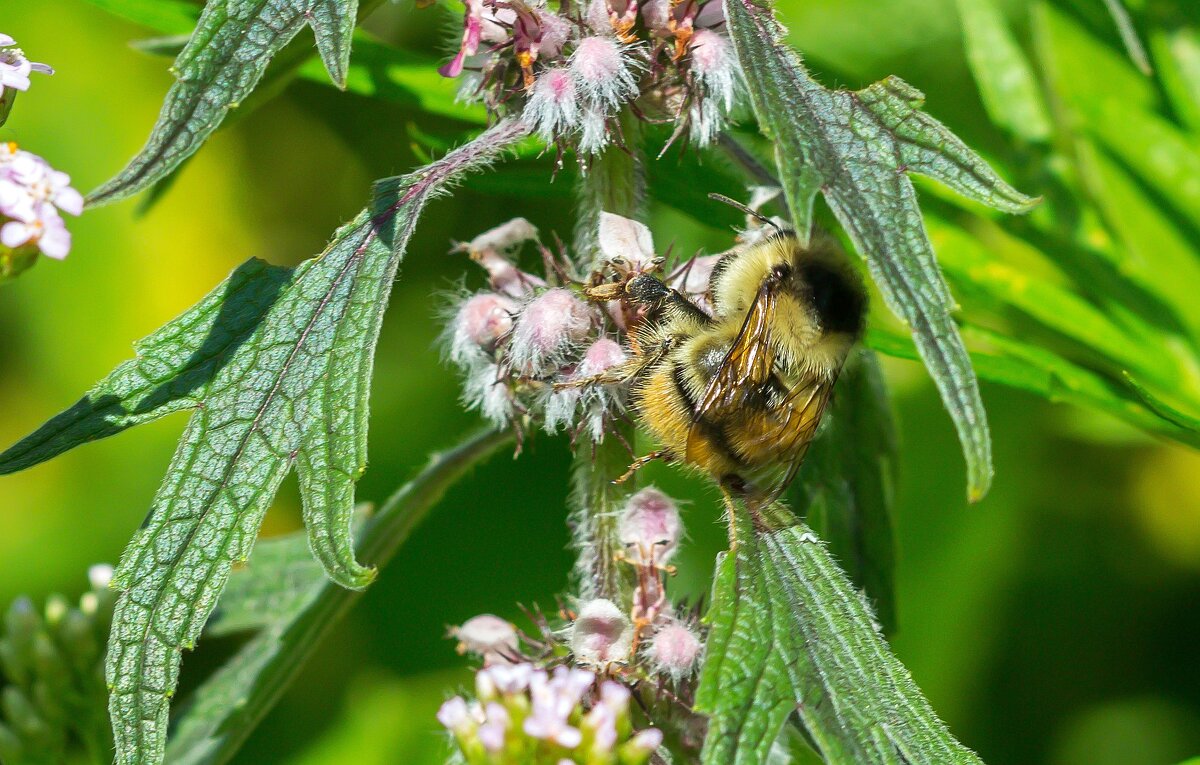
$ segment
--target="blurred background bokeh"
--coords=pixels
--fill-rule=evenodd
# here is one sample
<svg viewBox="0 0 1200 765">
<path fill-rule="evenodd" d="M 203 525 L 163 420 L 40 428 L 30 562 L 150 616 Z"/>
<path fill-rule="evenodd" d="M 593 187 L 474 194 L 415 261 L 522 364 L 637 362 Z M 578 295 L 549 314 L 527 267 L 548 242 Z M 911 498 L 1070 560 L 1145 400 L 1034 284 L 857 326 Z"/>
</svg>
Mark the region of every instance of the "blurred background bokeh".
<svg viewBox="0 0 1200 765">
<path fill-rule="evenodd" d="M 949 419 L 924 371 L 915 363 L 887 359 L 886 370 L 899 416 L 902 460 L 897 512 L 899 628 L 893 646 L 956 735 L 994 765 L 1168 765 L 1200 751 L 1200 454 L 1141 434 L 1115 419 L 985 383 L 982 392 L 992 422 L 997 478 L 991 494 L 976 507 L 965 503 L 963 460 Z M 139 217 L 136 202 L 99 209 L 70 222 L 76 245 L 65 263 L 46 261 L 0 292 L 0 443 L 8 445 L 60 410 L 132 351 L 129 345 L 190 305 L 250 255 L 289 265 L 320 251 L 335 226 L 362 207 L 372 180 L 422 163 L 414 136 L 450 131 L 454 123 L 303 80 L 208 143 L 161 202 Z M 518 602 L 552 608 L 571 564 L 564 521 L 569 457 L 565 439 L 538 436 L 516 461 L 500 454 L 451 492 L 327 643 L 237 757 L 238 763 L 440 763 L 444 746 L 433 713 L 448 691 L 470 679 L 444 628 L 486 610 L 519 619 Z M 472 178 L 453 197 L 433 202 L 417 229 L 384 325 L 371 403 L 371 467 L 358 486 L 362 500 L 380 500 L 422 464 L 427 454 L 475 426 L 477 418 L 460 410 L 455 375 L 438 361 L 438 298 L 470 272 L 463 256 L 446 255 L 451 244 L 519 214 L 568 239 L 572 227 L 570 177 L 500 174 Z M 127 43 L 150 34 L 82 0 L 11 0 L 0 5 L 0 30 L 17 38 L 31 57 L 58 69 L 22 96 L 1 136 L 45 157 L 86 191 L 109 177 L 142 145 L 170 80 L 166 60 L 134 51 Z M 88 565 L 115 560 L 146 511 L 185 420 L 176 415 L 0 480 L 0 601 L 84 591 Z M 986 154 L 1005 152 L 1006 137 L 990 124 L 967 66 L 954 0 L 779 0 L 792 39 L 827 86 L 857 87 L 895 73 L 927 92 L 929 111 Z M 712 494 L 663 469 L 652 477 L 670 491 L 692 498 L 685 514 L 691 540 L 675 585 L 681 596 L 701 598 L 723 531 Z M 432 54 L 444 49 L 450 14 L 405 3 L 377 13 L 370 30 L 385 40 Z M 656 206 L 651 223 L 660 246 L 724 248 L 729 233 Z M 1119 51 L 1118 37 L 1099 0 L 1064 0 L 1055 4 L 1098 40 Z M 299 527 L 298 499 L 289 485 L 268 514 L 264 535 Z M 202 647 L 184 659 L 184 688 L 221 650 Z M 1020 39 L 1027 41 L 1028 2 L 1004 3 Z"/>
</svg>

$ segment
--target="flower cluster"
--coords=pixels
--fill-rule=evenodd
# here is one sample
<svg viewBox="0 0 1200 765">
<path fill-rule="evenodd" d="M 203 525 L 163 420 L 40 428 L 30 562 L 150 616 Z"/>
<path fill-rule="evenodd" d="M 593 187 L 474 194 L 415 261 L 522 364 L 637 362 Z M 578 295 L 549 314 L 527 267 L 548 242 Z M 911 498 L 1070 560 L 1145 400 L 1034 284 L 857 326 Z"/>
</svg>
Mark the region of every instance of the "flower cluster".
<svg viewBox="0 0 1200 765">
<path fill-rule="evenodd" d="M 539 422 L 549 433 L 568 428 L 574 437 L 584 436 L 595 442 L 603 440 L 609 422 L 624 412 L 625 394 L 621 384 L 589 384 L 626 361 L 626 353 L 616 338 L 617 328 L 604 308 L 582 298 L 582 282 L 573 274 L 570 262 L 537 245 L 546 264 L 546 279 L 518 269 L 514 255 L 524 242 L 537 242 L 538 231 L 524 219 L 516 219 L 457 247 L 482 266 L 488 274 L 489 289 L 460 297 L 452 306 L 445 335 L 447 357 L 464 372 L 464 401 L 499 427 Z"/>
<path fill-rule="evenodd" d="M 70 186 L 70 178 L 33 153 L 19 149 L 14 142 L 0 143 L 0 283 L 31 267 L 39 253 L 58 260 L 67 256 L 71 246 L 71 238 L 60 212 L 78 215 L 82 212 L 84 201 L 80 193 Z M 16 92 L 29 89 L 31 72 L 54 73 L 49 66 L 29 61 L 10 36 L 0 33 L 0 125 L 7 119 Z"/>
<path fill-rule="evenodd" d="M 631 691 L 616 681 L 599 679 L 593 672 L 559 666 L 550 671 L 525 663 L 493 665 L 480 670 L 476 676 L 476 700 L 470 701 L 459 695 L 444 702 L 437 715 L 440 723 L 450 731 L 466 763 L 523 763 L 555 765 L 570 763 L 639 765 L 646 762 L 662 742 L 662 733 L 652 727 L 633 733 L 630 709 Z"/>
<path fill-rule="evenodd" d="M 70 185 L 70 177 L 65 173 L 55 170 L 43 158 L 18 148 L 14 142 L 0 144 L 0 243 L 14 251 L 24 248 L 35 249 L 50 257 L 62 260 L 69 253 L 71 238 L 59 211 L 77 215 L 82 214 L 83 196 Z"/>
<path fill-rule="evenodd" d="M 556 11 L 543 0 L 467 0 L 463 33 L 457 55 L 440 71 L 449 78 L 464 75 L 464 96 L 482 101 L 494 112 L 519 113 L 543 139 L 563 147 L 574 146 L 582 156 L 597 153 L 618 137 L 615 117 L 628 105 L 632 113 L 656 121 L 672 120 L 676 126 L 674 138 L 685 134 L 701 146 L 716 139 L 733 105 L 739 71 L 731 43 L 725 35 L 721 0 L 589 0 L 578 5 L 562 0 Z"/>
</svg>

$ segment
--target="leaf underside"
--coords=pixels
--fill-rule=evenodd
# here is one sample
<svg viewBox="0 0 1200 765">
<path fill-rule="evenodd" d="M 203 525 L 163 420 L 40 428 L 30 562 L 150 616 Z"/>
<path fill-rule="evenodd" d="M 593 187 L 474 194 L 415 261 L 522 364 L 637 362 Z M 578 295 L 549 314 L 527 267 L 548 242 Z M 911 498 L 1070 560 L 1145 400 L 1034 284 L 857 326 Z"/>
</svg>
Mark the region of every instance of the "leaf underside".
<svg viewBox="0 0 1200 765">
<path fill-rule="evenodd" d="M 349 530 L 353 512 L 354 483 L 366 465 L 367 398 L 374 350 L 391 285 L 408 238 L 426 201 L 464 172 L 493 159 L 526 134 L 523 124 L 504 122 L 419 172 L 380 183 L 375 205 L 339 230 L 325 252 L 292 270 L 248 262 L 195 307 L 137 345 L 137 358 L 118 367 L 83 399 L 0 456 L 0 475 L 38 463 L 72 447 L 185 407 L 194 410 L 147 519 L 126 550 L 113 582 L 121 591 L 109 644 L 107 671 L 118 764 L 160 763 L 166 734 L 168 702 L 176 681 L 182 648 L 193 645 L 234 564 L 247 558 L 264 512 L 286 474 L 297 466 L 310 548 L 332 579 L 345 587 L 362 588 L 375 573 L 357 563 Z"/>
<path fill-rule="evenodd" d="M 171 67 L 176 79 L 167 94 L 157 121 L 145 146 L 117 176 L 89 194 L 88 203 L 98 205 L 123 199 L 159 181 L 191 156 L 258 84 L 272 58 L 307 25 L 313 29 L 320 57 L 332 81 L 342 87 L 346 81 L 352 36 L 358 9 L 358 0 L 209 0 L 188 42 Z"/>
<path fill-rule="evenodd" d="M 776 160 L 794 223 L 804 239 L 809 235 L 814 198 L 820 192 L 866 261 L 888 307 L 908 324 L 921 355 L 956 425 L 966 458 L 969 496 L 974 501 L 986 494 L 992 475 L 990 435 L 974 372 L 950 312 L 955 306 L 935 260 L 908 171 L 933 177 L 965 196 L 1001 210 L 1021 213 L 1037 202 L 1009 187 L 988 165 L 941 124 L 919 110 L 924 95 L 893 76 L 857 92 L 827 90 L 809 76 L 796 53 L 782 42 L 778 24 L 769 7 L 750 0 L 725 0 L 728 27 L 760 126 L 775 143 Z"/>
<path fill-rule="evenodd" d="M 736 538 L 732 550 L 720 559 L 708 618 L 712 626 L 695 706 L 711 717 L 701 761 L 710 765 L 763 763 L 786 718 L 795 711 L 826 762 L 847 765 L 922 763 L 982 765 L 978 757 L 951 736 L 878 632 L 869 606 L 813 533 L 780 505 L 753 516 L 740 507 L 735 514 Z"/>
</svg>

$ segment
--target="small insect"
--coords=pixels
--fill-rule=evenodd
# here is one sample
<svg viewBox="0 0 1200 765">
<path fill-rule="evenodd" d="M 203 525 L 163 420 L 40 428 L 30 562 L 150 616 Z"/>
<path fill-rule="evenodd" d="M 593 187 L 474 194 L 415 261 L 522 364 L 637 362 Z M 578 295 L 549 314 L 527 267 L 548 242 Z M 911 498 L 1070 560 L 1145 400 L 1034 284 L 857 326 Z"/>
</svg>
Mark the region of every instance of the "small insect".
<svg viewBox="0 0 1200 765">
<path fill-rule="evenodd" d="M 805 247 L 791 230 L 777 229 L 773 234 L 730 251 L 715 266 L 710 284 L 711 316 L 651 273 L 616 268 L 615 280 L 592 286 L 586 291 L 595 300 L 623 299 L 643 316 L 631 332 L 631 360 L 586 383 L 630 382 L 631 402 L 641 422 L 658 440 L 662 448 L 636 460 L 621 481 L 653 459 L 681 462 L 713 478 L 729 494 L 760 507 L 775 500 L 794 477 L 815 434 L 847 354 L 862 332 L 867 299 L 862 283 L 833 239 L 822 238 Z"/>
</svg>

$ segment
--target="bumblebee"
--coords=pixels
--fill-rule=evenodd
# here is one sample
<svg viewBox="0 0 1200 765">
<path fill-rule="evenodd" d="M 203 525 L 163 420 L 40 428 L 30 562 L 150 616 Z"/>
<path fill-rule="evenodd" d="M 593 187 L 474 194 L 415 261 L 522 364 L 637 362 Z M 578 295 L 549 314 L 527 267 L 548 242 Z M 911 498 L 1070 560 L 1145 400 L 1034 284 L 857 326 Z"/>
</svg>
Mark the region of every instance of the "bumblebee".
<svg viewBox="0 0 1200 765">
<path fill-rule="evenodd" d="M 758 241 L 732 249 L 715 264 L 709 287 L 711 315 L 649 272 L 617 273 L 615 280 L 595 285 L 586 291 L 594 300 L 622 299 L 642 317 L 630 331 L 631 359 L 591 382 L 630 382 L 630 401 L 640 421 L 660 443 L 662 448 L 636 460 L 622 481 L 647 462 L 658 459 L 685 464 L 713 478 L 725 492 L 760 507 L 775 500 L 794 477 L 816 432 L 847 354 L 862 333 L 867 299 L 863 284 L 834 240 L 824 237 L 805 247 L 792 231 L 780 229 Z"/>
</svg>

